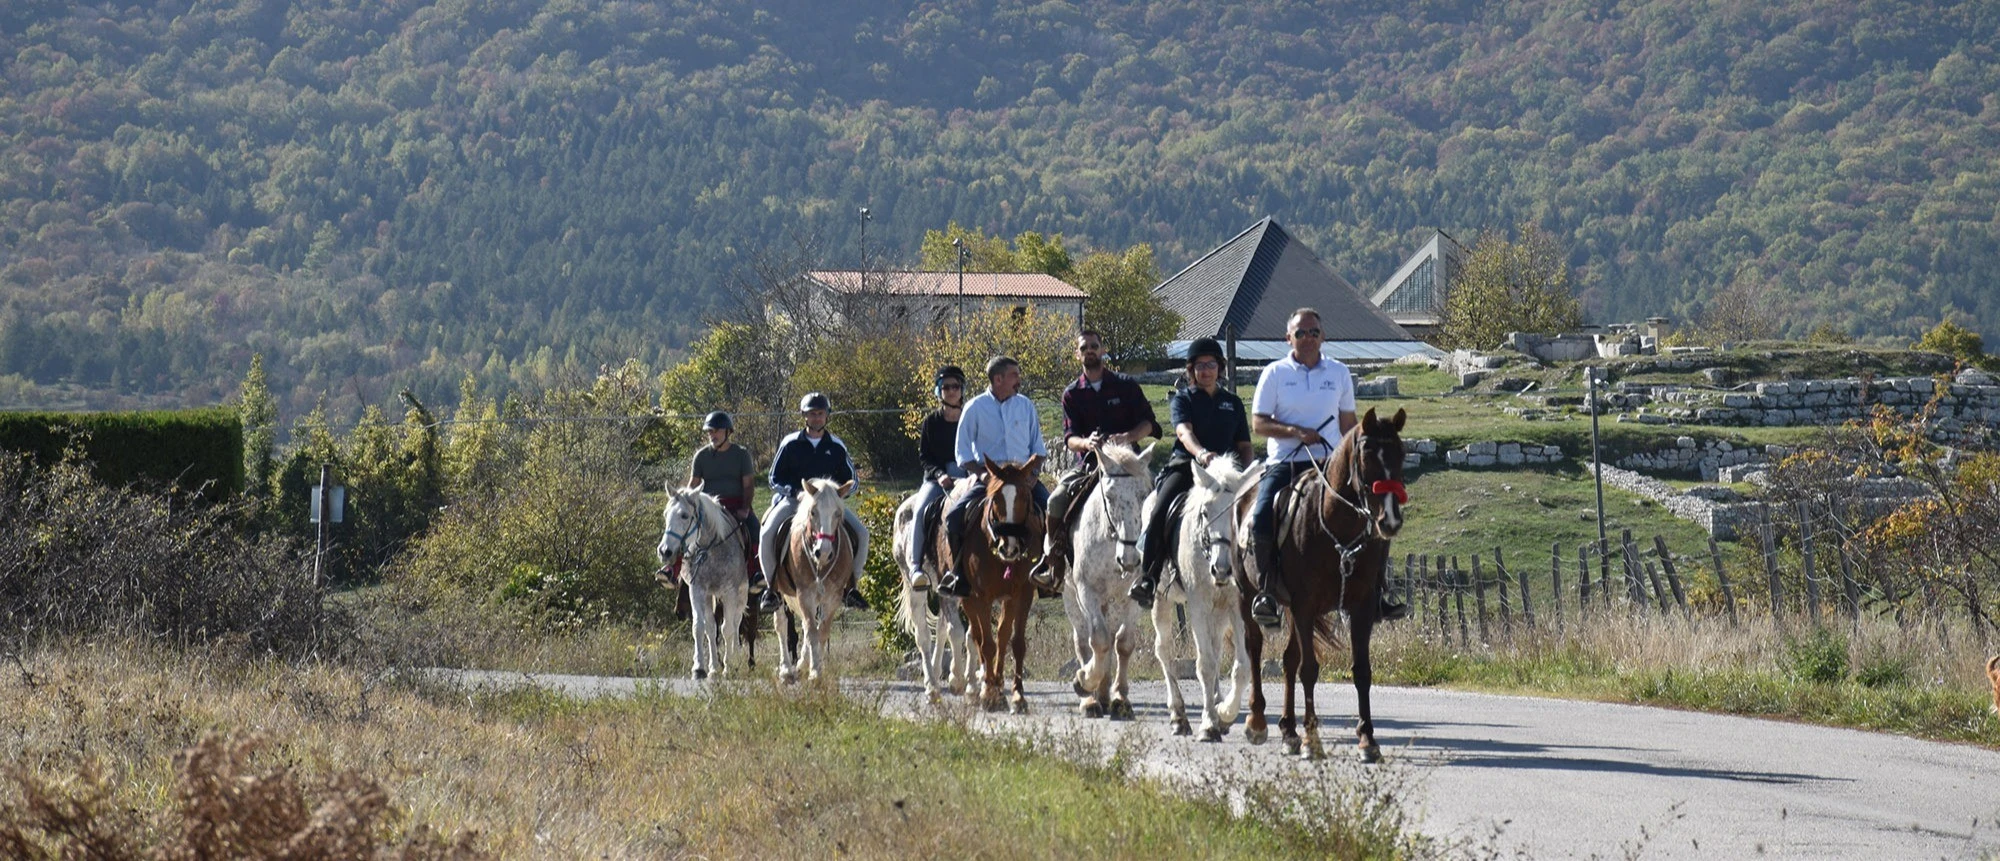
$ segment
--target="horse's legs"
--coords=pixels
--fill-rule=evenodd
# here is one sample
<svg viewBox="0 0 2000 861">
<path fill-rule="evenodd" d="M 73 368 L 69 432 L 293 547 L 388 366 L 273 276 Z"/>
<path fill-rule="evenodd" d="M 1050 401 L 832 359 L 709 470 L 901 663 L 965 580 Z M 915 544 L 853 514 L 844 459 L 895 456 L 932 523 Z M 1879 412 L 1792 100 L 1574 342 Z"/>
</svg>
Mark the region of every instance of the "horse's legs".
<svg viewBox="0 0 2000 861">
<path fill-rule="evenodd" d="M 796 682 L 797 678 L 796 659 L 798 646 L 798 632 L 795 626 L 790 607 L 790 602 L 782 603 L 774 618 L 774 627 L 778 636 L 778 676 L 781 682 L 788 684 Z"/>
<path fill-rule="evenodd" d="M 1072 677 L 1072 689 L 1080 699 L 1080 707 L 1085 717 L 1101 717 L 1101 703 L 1094 701 L 1096 685 L 1091 673 L 1095 652 L 1092 646 L 1092 630 L 1090 618 L 1083 605 L 1084 593 L 1082 578 L 1071 577 L 1072 585 L 1064 591 L 1061 599 L 1065 615 L 1071 626 L 1073 650 L 1078 666 Z"/>
<path fill-rule="evenodd" d="M 1008 626 L 1013 655 L 1012 681 L 1010 698 L 1011 710 L 1014 714 L 1027 714 L 1027 703 L 1024 690 L 1024 665 L 1027 645 L 1026 638 L 1029 611 L 1033 598 L 1033 590 L 1028 590 L 1009 599 L 1006 604 L 1005 616 L 1009 621 Z"/>
<path fill-rule="evenodd" d="M 716 674 L 725 675 L 735 666 L 736 634 L 741 625 L 747 602 L 747 584 L 730 587 L 722 601 L 722 618 L 716 633 L 715 645 L 719 647 L 720 659 L 714 670 Z"/>
<path fill-rule="evenodd" d="M 1237 627 L 1243 632 L 1251 688 L 1250 713 L 1246 721 L 1245 737 L 1251 744 L 1261 744 L 1268 739 L 1267 703 L 1262 685 L 1262 659 L 1265 637 L 1262 628 L 1248 614 L 1248 598 L 1239 594 Z"/>
<path fill-rule="evenodd" d="M 1129 684 L 1129 673 L 1131 657 L 1136 647 L 1138 628 L 1136 605 L 1126 604 L 1119 614 L 1124 617 L 1113 635 L 1113 647 L 1116 661 L 1111 684 L 1110 717 L 1119 720 L 1130 720 L 1135 717 L 1130 703 Z"/>
<path fill-rule="evenodd" d="M 1231 714 L 1225 719 L 1216 706 L 1221 695 L 1219 673 L 1225 644 L 1218 627 L 1224 620 L 1213 618 L 1213 607 L 1208 601 L 1192 600 L 1188 604 L 1188 620 L 1196 648 L 1196 672 L 1203 709 L 1202 736 L 1204 741 L 1219 741 L 1234 717 L 1234 698 L 1232 693 Z"/>
<path fill-rule="evenodd" d="M 1175 735 L 1190 735 L 1191 729 L 1185 711 L 1185 705 L 1173 661 L 1170 637 L 1173 601 L 1167 597 L 1167 589 L 1164 584 L 1157 594 L 1152 611 L 1155 635 L 1155 654 L 1163 672 L 1168 698 L 1168 709 Z"/>
<path fill-rule="evenodd" d="M 955 693 L 961 693 L 968 687 L 971 677 L 971 654 L 968 647 L 969 633 L 962 601 L 955 599 L 940 599 L 940 619 L 951 645 L 949 659 L 950 673 L 948 677 L 950 689 Z"/>
<path fill-rule="evenodd" d="M 1370 657 L 1370 644 L 1374 619 L 1355 615 L 1351 623 L 1351 645 L 1353 653 L 1353 675 L 1357 698 L 1357 742 L 1364 760 L 1368 762 L 1379 762 L 1382 757 L 1374 735 L 1370 702 L 1370 687 L 1372 683 L 1372 669 Z"/>
<path fill-rule="evenodd" d="M 999 673 L 997 663 L 999 659 L 999 648 L 990 607 L 983 601 L 974 599 L 965 604 L 971 634 L 977 653 L 978 684 L 976 688 L 968 681 L 967 693 L 977 697 L 983 707 L 990 709 L 997 707 L 1000 696 Z"/>
<path fill-rule="evenodd" d="M 1301 628 L 1308 623 L 1293 610 L 1289 610 L 1290 632 L 1283 655 L 1283 665 L 1285 684 L 1283 695 L 1283 708 L 1280 722 L 1281 736 L 1289 752 L 1297 754 L 1301 741 L 1298 732 L 1296 710 L 1295 689 L 1301 662 L 1301 636 L 1311 637 L 1310 628 Z"/>
<path fill-rule="evenodd" d="M 1324 757 L 1324 751 L 1320 737 L 1320 726 L 1316 711 L 1315 686 L 1320 674 L 1320 664 L 1314 639 L 1309 633 L 1301 639 L 1301 650 L 1299 680 L 1304 704 L 1303 715 L 1305 742 L 1305 757 L 1316 759 Z"/>
<path fill-rule="evenodd" d="M 915 644 L 924 679 L 925 690 L 928 697 L 934 700 L 940 696 L 938 677 L 940 672 L 939 661 L 941 650 L 938 643 L 934 641 L 932 627 L 926 615 L 927 596 L 911 590 L 906 581 L 902 590 L 903 614 Z"/>
<path fill-rule="evenodd" d="M 688 587 L 690 611 L 690 629 L 692 637 L 693 659 L 691 670 L 692 677 L 697 680 L 706 679 L 713 664 L 713 653 L 714 599 L 705 589 L 690 582 Z"/>
<path fill-rule="evenodd" d="M 1230 688 L 1227 697 L 1217 707 L 1218 717 L 1225 731 L 1246 703 L 1255 665 L 1247 645 L 1245 627 L 1238 618 L 1227 618 L 1226 642 L 1218 635 L 1218 642 L 1225 642 L 1233 651 L 1234 663 L 1229 680 Z M 1218 662 L 1222 652 L 1218 649 Z"/>
</svg>

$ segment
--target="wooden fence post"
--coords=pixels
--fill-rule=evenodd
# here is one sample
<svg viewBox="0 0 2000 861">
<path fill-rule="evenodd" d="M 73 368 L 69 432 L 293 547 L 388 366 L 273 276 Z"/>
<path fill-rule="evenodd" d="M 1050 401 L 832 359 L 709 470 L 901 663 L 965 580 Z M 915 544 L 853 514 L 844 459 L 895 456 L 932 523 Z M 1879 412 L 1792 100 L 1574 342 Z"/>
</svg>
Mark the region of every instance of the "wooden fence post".
<svg viewBox="0 0 2000 861">
<path fill-rule="evenodd" d="M 1458 565 L 1458 561 L 1454 555 L 1449 563 L 1452 576 L 1453 598 L 1456 608 L 1459 633 L 1460 648 L 1469 648 L 1469 639 L 1468 622 L 1465 605 L 1465 592 L 1461 578 L 1462 572 Z"/>
<path fill-rule="evenodd" d="M 1404 603 L 1412 608 L 1416 608 L 1415 584 L 1414 577 L 1415 569 L 1414 562 L 1415 554 L 1406 554 L 1403 569 L 1403 593 Z"/>
<path fill-rule="evenodd" d="M 1670 615 L 1671 609 L 1658 572 L 1652 560 L 1639 559 L 1640 563 L 1650 584 L 1658 612 L 1662 616 Z"/>
<path fill-rule="evenodd" d="M 1774 530 L 1767 507 L 1762 510 L 1760 523 L 1761 549 L 1768 582 L 1768 592 L 1774 625 L 1783 629 L 1782 606 L 1782 588 L 1777 563 Z"/>
<path fill-rule="evenodd" d="M 1482 644 L 1487 645 L 1491 644 L 1486 599 L 1486 582 L 1481 567 L 1480 556 L 1475 553 L 1471 558 L 1471 568 L 1472 582 L 1475 593 L 1477 610 L 1477 621 Z"/>
<path fill-rule="evenodd" d="M 1623 558 L 1623 566 L 1627 579 L 1628 598 L 1635 608 L 1644 608 L 1647 604 L 1644 571 L 1640 564 L 1640 559 L 1629 529 L 1622 531 L 1621 542 L 1621 551 Z"/>
<path fill-rule="evenodd" d="M 1509 596 L 1509 573 L 1504 565 L 1500 548 L 1496 546 L 1494 563 L 1497 583 L 1499 588 L 1499 609 L 1503 636 L 1511 641 L 1513 630 L 1511 604 Z"/>
<path fill-rule="evenodd" d="M 1816 628 L 1819 624 L 1819 619 L 1821 596 L 1815 562 L 1815 544 L 1811 521 L 1811 513 L 1806 502 L 1802 500 L 1798 503 L 1800 540 L 1803 560 L 1803 571 L 1809 620 Z"/>
<path fill-rule="evenodd" d="M 1579 581 L 1578 585 L 1579 595 L 1578 625 L 1580 634 L 1585 625 L 1589 607 L 1589 599 L 1591 589 L 1588 562 L 1588 543 L 1579 545 L 1578 553 Z"/>
<path fill-rule="evenodd" d="M 1684 619 L 1691 621 L 1691 612 L 1687 605 L 1685 593 L 1677 574 L 1672 555 L 1665 542 L 1663 536 L 1656 534 L 1655 539 L 1656 553 L 1677 605 L 1682 609 Z"/>
<path fill-rule="evenodd" d="M 1859 588 L 1853 572 L 1853 567 L 1844 541 L 1837 554 L 1842 577 L 1845 599 L 1851 623 L 1858 629 L 1859 621 Z"/>
<path fill-rule="evenodd" d="M 1552 581 L 1551 585 L 1552 607 L 1556 637 L 1560 641 L 1564 634 L 1564 619 L 1562 611 L 1562 598 L 1561 579 L 1562 559 L 1560 542 L 1552 542 L 1552 559 L 1551 563 Z"/>
<path fill-rule="evenodd" d="M 1714 569 L 1723 598 L 1731 626 L 1735 627 L 1738 623 L 1735 603 L 1732 590 L 1726 575 L 1719 547 L 1712 534 L 1708 539 L 1708 544 Z"/>
</svg>

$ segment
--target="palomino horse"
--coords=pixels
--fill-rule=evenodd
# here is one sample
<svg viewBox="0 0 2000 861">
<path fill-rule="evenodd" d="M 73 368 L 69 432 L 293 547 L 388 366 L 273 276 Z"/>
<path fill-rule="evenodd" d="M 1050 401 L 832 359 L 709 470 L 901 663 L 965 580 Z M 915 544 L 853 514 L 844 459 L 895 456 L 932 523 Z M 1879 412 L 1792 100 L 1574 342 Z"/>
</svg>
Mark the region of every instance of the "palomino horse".
<svg viewBox="0 0 2000 861">
<path fill-rule="evenodd" d="M 1185 604 L 1187 625 L 1196 655 L 1195 667 L 1202 712 L 1202 741 L 1219 742 L 1237 716 L 1250 677 L 1251 663 L 1239 610 L 1241 599 L 1234 571 L 1233 508 L 1239 489 L 1253 487 L 1263 471 L 1261 463 L 1242 470 L 1228 457 L 1214 459 L 1209 466 L 1190 464 L 1196 485 L 1188 492 L 1180 519 L 1173 566 L 1167 568 L 1152 612 L 1155 631 L 1155 651 L 1167 682 L 1170 711 L 1177 735 L 1191 734 L 1179 683 L 1172 663 L 1171 634 L 1174 603 Z M 1220 673 L 1227 658 L 1234 661 L 1229 687 L 1224 691 Z"/>
<path fill-rule="evenodd" d="M 1331 637 L 1334 610 L 1348 613 L 1358 716 L 1357 736 L 1360 753 L 1370 763 L 1380 759 L 1370 710 L 1370 639 L 1379 614 L 1378 576 L 1389 559 L 1390 542 L 1402 525 L 1404 448 L 1400 436 L 1407 415 L 1400 408 L 1392 419 L 1380 420 L 1372 407 L 1353 430 L 1342 436 L 1326 460 L 1303 472 L 1292 486 L 1295 506 L 1279 499 L 1279 512 L 1292 511 L 1278 522 L 1279 584 L 1290 599 L 1286 611 L 1290 632 L 1284 652 L 1285 694 L 1281 729 L 1288 752 L 1298 753 L 1301 745 L 1295 714 L 1294 681 L 1303 690 L 1305 733 L 1308 756 L 1323 756 L 1313 693 L 1320 669 L 1315 640 Z M 1245 737 L 1258 744 L 1268 735 L 1260 665 L 1264 635 L 1249 614 L 1248 600 L 1240 604 L 1254 688 Z M 1238 506 L 1238 536 L 1247 534 L 1251 499 L 1246 496 Z M 1240 572 L 1238 587 L 1248 596 L 1255 588 Z"/>
<path fill-rule="evenodd" d="M 922 564 L 934 583 L 940 575 L 935 559 L 928 562 L 916 558 L 916 548 L 907 546 L 911 522 L 916 516 L 917 494 L 904 498 L 895 513 L 892 549 L 899 568 L 905 572 L 897 617 L 898 622 L 914 639 L 923 671 L 926 693 L 934 700 L 941 696 L 941 687 L 955 694 L 964 692 L 970 677 L 967 628 L 959 600 L 932 589 L 918 591 L 910 588 L 908 573 Z M 934 597 L 937 602 L 936 610 L 932 610 L 928 602 Z"/>
<path fill-rule="evenodd" d="M 664 531 L 656 550 L 663 567 L 681 562 L 689 599 L 693 641 L 692 677 L 700 681 L 711 674 L 722 675 L 734 659 L 734 638 L 722 633 L 741 630 L 749 593 L 744 537 L 739 522 L 724 509 L 717 499 L 693 488 L 668 488 L 670 498 L 663 512 Z"/>
<path fill-rule="evenodd" d="M 1139 607 L 1126 594 L 1140 563 L 1138 541 L 1144 505 L 1151 482 L 1146 460 L 1132 448 L 1109 444 L 1098 451 L 1098 480 L 1092 490 L 1075 504 L 1071 538 L 1075 561 L 1071 588 L 1064 591 L 1064 608 L 1072 625 L 1074 649 L 1079 663 L 1072 684 L 1081 701 L 1078 708 L 1085 717 L 1133 718 L 1129 697 L 1128 663 L 1140 635 Z"/>
<path fill-rule="evenodd" d="M 843 497 L 853 486 L 853 481 L 838 485 L 827 479 L 808 479 L 798 493 L 798 505 L 788 527 L 770 588 L 776 588 L 784 600 L 783 614 L 803 622 L 804 655 L 798 655 L 797 635 L 791 629 L 780 632 L 779 678 L 787 684 L 796 681 L 798 663 L 806 663 L 809 681 L 822 678 L 833 616 L 839 611 L 843 594 L 853 579 L 854 537 L 847 531 Z"/>
<path fill-rule="evenodd" d="M 1004 700 L 1014 714 L 1026 714 L 1027 707 L 1022 678 L 1022 664 L 1025 658 L 1027 618 L 1036 593 L 1027 573 L 1045 539 L 1045 514 L 1037 509 L 1034 492 L 1041 455 L 1032 455 L 1027 462 L 998 464 L 986 459 L 986 498 L 970 515 L 962 536 L 965 564 L 962 574 L 971 592 L 961 603 L 981 665 L 980 701 L 985 710 L 998 711 Z M 1011 693 L 1003 695 L 1002 678 L 1007 647 L 1011 646 L 1014 661 Z M 939 558 L 946 558 L 947 551 L 940 536 Z M 996 604 L 999 608 L 997 631 L 994 618 Z"/>
</svg>

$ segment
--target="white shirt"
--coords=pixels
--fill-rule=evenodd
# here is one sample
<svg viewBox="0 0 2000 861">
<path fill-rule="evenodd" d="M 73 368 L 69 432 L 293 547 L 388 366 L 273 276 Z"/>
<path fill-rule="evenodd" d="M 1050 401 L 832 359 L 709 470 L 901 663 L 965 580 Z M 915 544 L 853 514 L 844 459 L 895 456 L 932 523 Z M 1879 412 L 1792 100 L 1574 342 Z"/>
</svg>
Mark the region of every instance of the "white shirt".
<svg viewBox="0 0 2000 861">
<path fill-rule="evenodd" d="M 973 464 L 983 467 L 983 458 L 990 458 L 996 463 L 1012 462 L 1025 463 L 1031 455 L 1040 454 L 1046 460 L 1048 452 L 1041 433 L 1039 414 L 1030 399 L 1017 393 L 1003 401 L 996 398 L 990 389 L 971 399 L 964 407 L 955 440 L 955 459 L 962 464 Z"/>
<path fill-rule="evenodd" d="M 1329 440 L 1340 438 L 1339 413 L 1355 411 L 1355 395 L 1351 372 L 1337 359 L 1322 357 L 1317 365 L 1309 367 L 1288 355 L 1266 366 L 1260 375 L 1252 402 L 1252 414 L 1269 416 L 1284 424 L 1313 429 Z M 1309 453 L 1298 439 L 1267 438 L 1267 457 L 1272 461 L 1301 460 L 1313 454 L 1325 456 L 1327 452 L 1317 447 Z"/>
</svg>

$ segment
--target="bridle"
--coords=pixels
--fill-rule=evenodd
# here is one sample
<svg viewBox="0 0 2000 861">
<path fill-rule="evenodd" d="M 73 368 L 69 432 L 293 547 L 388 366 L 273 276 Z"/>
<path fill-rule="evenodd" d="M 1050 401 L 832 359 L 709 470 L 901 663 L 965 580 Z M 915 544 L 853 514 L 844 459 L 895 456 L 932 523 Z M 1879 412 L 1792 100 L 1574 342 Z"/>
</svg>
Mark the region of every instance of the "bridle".
<svg viewBox="0 0 2000 861">
<path fill-rule="evenodd" d="M 1331 472 L 1339 447 L 1326 445 L 1327 454 L 1323 461 L 1307 453 L 1327 494 L 1356 512 L 1362 524 L 1360 532 L 1349 540 L 1336 534 L 1328 522 L 1325 505 L 1313 505 L 1320 531 L 1334 541 L 1341 558 L 1341 569 L 1344 589 L 1346 579 L 1351 576 L 1359 553 L 1372 541 L 1383 540 L 1371 501 L 1374 495 L 1394 496 L 1399 504 L 1407 504 L 1407 492 L 1402 481 L 1390 479 L 1377 480 L 1371 484 L 1363 482 L 1365 453 L 1363 442 L 1366 434 L 1357 428 L 1352 435 L 1352 466 L 1339 485 L 1335 483 Z M 1346 495 L 1351 490 L 1354 500 Z"/>
<path fill-rule="evenodd" d="M 1122 546 L 1137 549 L 1138 540 L 1136 536 L 1129 539 L 1123 536 L 1123 525 L 1114 517 L 1110 507 L 1108 481 L 1113 479 L 1138 477 L 1131 472 L 1112 472 L 1105 468 L 1101 453 L 1097 462 L 1097 469 L 1102 479 L 1092 493 L 1098 498 L 1105 520 L 1111 525 L 1113 539 Z"/>
<path fill-rule="evenodd" d="M 707 507 L 699 500 L 690 500 L 683 497 L 676 497 L 675 502 L 684 502 L 694 510 L 691 521 L 686 531 L 667 530 L 665 537 L 674 539 L 677 547 L 673 557 L 687 560 L 690 564 L 699 564 L 704 561 L 711 550 L 734 535 L 741 527 L 741 522 L 733 522 L 731 529 L 719 538 L 691 547 L 689 539 L 704 531 L 707 524 Z"/>
</svg>

